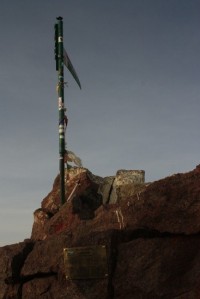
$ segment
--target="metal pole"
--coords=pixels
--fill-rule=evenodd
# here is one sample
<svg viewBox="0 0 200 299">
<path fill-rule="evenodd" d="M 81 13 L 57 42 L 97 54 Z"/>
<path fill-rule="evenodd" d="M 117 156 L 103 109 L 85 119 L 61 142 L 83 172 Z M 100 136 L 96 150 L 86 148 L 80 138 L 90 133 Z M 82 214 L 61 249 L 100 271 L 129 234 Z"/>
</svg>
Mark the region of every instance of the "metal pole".
<svg viewBox="0 0 200 299">
<path fill-rule="evenodd" d="M 64 161 L 65 151 L 65 118 L 64 97 L 64 76 L 63 55 L 63 24 L 62 17 L 58 17 L 57 19 L 58 21 L 56 25 L 55 23 L 55 53 L 56 65 L 56 69 L 58 72 L 58 100 L 59 122 L 59 160 L 60 180 L 60 199 L 62 206 L 65 202 L 65 165 Z"/>
</svg>

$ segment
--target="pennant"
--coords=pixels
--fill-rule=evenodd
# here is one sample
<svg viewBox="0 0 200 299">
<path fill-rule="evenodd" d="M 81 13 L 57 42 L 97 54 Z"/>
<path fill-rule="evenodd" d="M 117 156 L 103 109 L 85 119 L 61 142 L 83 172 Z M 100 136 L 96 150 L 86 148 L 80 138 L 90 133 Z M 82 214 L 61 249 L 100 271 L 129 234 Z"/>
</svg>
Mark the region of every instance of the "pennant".
<svg viewBox="0 0 200 299">
<path fill-rule="evenodd" d="M 68 69 L 75 80 L 79 86 L 81 90 L 81 85 L 77 74 L 71 62 L 67 53 L 65 49 L 63 47 L 63 60 L 65 65 Z"/>
</svg>

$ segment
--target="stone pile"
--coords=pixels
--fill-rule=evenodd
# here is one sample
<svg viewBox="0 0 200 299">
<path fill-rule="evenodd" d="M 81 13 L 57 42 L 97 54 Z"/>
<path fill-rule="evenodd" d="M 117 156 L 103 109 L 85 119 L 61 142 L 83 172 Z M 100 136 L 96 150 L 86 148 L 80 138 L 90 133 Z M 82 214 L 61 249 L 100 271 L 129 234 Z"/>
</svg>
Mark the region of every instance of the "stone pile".
<svg viewBox="0 0 200 299">
<path fill-rule="evenodd" d="M 67 183 L 67 201 L 61 208 L 59 202 L 59 177 L 56 177 L 52 190 L 42 202 L 41 207 L 35 211 L 31 238 L 17 244 L 11 245 L 0 248 L 0 299 L 59 299 L 63 298 L 84 299 L 193 299 L 199 299 L 200 287 L 200 165 L 195 170 L 182 174 L 177 174 L 149 184 L 144 183 L 144 171 L 129 171 L 121 170 L 113 177 L 100 178 L 84 168 L 73 168 L 68 172 Z M 65 268 L 63 254 L 63 248 L 90 246 L 105 245 L 107 249 L 108 267 L 108 277 L 101 279 L 68 280 L 65 276 Z"/>
</svg>

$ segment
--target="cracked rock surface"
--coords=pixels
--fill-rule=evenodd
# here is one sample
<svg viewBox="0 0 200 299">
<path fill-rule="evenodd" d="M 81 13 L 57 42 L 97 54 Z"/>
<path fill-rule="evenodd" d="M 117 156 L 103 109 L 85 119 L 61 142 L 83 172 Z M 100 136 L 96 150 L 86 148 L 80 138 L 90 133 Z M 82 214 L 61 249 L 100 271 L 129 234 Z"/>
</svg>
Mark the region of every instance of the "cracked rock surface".
<svg viewBox="0 0 200 299">
<path fill-rule="evenodd" d="M 17 244 L 0 247 L 0 299 L 59 299 L 63 298 L 86 299 L 200 299 L 200 293 L 200 165 L 195 170 L 182 174 L 177 174 L 149 184 L 131 182 L 130 172 L 123 172 L 123 180 L 117 181 L 118 177 L 102 178 L 93 175 L 86 169 L 73 168 L 68 175 L 68 198 L 74 189 L 75 191 L 69 200 L 60 208 L 58 199 L 59 189 L 59 176 L 55 181 L 52 190 L 42 202 L 41 206 L 34 214 L 34 220 L 31 238 Z M 67 247 L 81 247 L 95 245 L 105 245 L 107 249 L 108 267 L 108 277 L 101 279 L 67 280 L 65 276 L 63 249 Z M 119 186 L 115 191 L 115 201 L 111 195 L 115 186 Z"/>
</svg>

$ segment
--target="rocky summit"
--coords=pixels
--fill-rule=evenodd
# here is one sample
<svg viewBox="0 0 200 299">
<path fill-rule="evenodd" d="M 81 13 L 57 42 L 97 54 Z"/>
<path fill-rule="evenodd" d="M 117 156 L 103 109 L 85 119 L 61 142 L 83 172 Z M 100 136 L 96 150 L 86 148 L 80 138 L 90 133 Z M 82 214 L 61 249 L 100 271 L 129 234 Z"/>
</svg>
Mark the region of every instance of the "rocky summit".
<svg viewBox="0 0 200 299">
<path fill-rule="evenodd" d="M 70 168 L 66 174 L 66 202 L 61 207 L 59 196 L 60 188 L 59 175 L 55 179 L 52 190 L 42 201 L 41 206 L 34 213 L 34 221 L 30 238 L 19 243 L 0 248 L 0 299 L 127 299 L 200 299 L 200 165 L 193 170 L 187 173 L 173 175 L 152 183 L 146 183 L 144 177 L 144 170 L 119 170 L 115 176 L 102 178 L 94 175 L 88 170 L 84 168 Z M 101 248 L 106 249 L 106 258 L 104 261 Z M 69 255 L 79 252 L 73 260 Z M 92 251 L 96 254 L 92 264 L 92 256 Z M 64 249 L 68 250 L 69 256 L 66 257 Z M 100 255 L 97 254 L 100 247 Z"/>
</svg>

